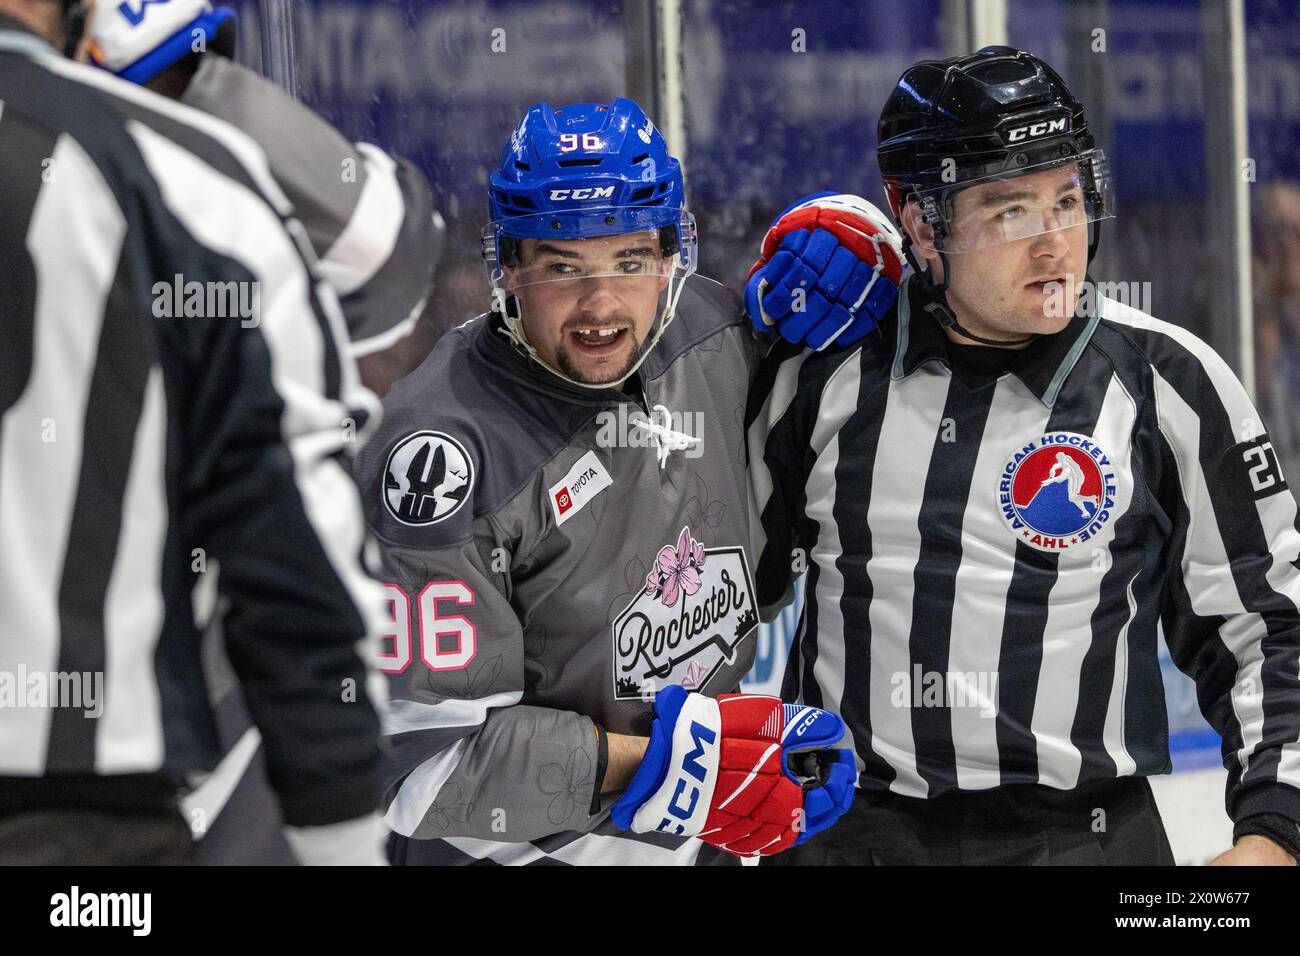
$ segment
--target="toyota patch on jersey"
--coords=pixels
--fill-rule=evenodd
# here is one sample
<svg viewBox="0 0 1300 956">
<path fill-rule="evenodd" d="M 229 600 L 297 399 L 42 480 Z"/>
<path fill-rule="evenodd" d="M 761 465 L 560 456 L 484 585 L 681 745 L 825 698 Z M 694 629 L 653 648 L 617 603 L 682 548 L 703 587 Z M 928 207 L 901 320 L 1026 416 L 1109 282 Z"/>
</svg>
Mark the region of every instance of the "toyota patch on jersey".
<svg viewBox="0 0 1300 956">
<path fill-rule="evenodd" d="M 1008 460 L 999 474 L 997 491 L 998 503 L 1005 522 L 1018 540 L 1041 551 L 1058 553 L 1095 538 L 1107 525 L 1114 510 L 1117 491 L 1116 466 L 1092 437 L 1070 432 L 1050 432 L 1026 444 Z"/>
</svg>

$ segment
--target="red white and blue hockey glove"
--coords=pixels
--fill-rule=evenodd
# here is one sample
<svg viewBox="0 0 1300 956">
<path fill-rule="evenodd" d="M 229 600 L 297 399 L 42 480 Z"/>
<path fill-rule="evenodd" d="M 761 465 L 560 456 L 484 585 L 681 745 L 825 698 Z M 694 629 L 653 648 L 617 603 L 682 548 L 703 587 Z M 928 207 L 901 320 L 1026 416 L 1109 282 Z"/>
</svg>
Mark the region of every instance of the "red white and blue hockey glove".
<svg viewBox="0 0 1300 956">
<path fill-rule="evenodd" d="M 646 753 L 626 793 L 612 806 L 612 819 L 623 830 L 693 836 L 738 856 L 774 855 L 832 825 L 852 804 L 856 773 L 854 758 L 848 749 L 832 749 L 846 732 L 839 716 L 813 707 L 784 703 L 776 697 L 738 694 L 712 698 L 672 685 L 656 694 L 655 719 Z"/>
<path fill-rule="evenodd" d="M 824 192 L 802 199 L 783 212 L 765 235 L 759 260 L 752 266 L 745 289 L 745 306 L 752 323 L 760 332 L 775 331 L 789 341 L 820 350 L 832 343 L 847 347 L 872 331 L 894 303 L 901 282 L 904 260 L 900 235 L 886 216 L 870 202 L 855 196 Z"/>
</svg>

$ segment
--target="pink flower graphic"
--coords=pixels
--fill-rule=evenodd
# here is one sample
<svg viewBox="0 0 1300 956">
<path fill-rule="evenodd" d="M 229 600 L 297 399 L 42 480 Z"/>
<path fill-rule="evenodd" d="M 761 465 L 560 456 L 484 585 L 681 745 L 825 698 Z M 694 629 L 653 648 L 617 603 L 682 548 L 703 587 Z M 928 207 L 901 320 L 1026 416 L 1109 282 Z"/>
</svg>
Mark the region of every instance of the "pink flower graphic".
<svg viewBox="0 0 1300 956">
<path fill-rule="evenodd" d="M 688 690 L 693 690 L 698 688 L 701 681 L 705 675 L 705 666 L 698 660 L 693 660 L 688 666 L 685 674 L 681 682 L 683 687 Z"/>
<path fill-rule="evenodd" d="M 705 552 L 702 544 L 690 536 L 690 529 L 688 525 L 681 530 L 676 546 L 668 545 L 659 551 L 654 566 L 647 576 L 645 593 L 653 596 L 658 595 L 665 607 L 675 606 L 682 591 L 688 596 L 695 594 L 702 586 L 699 570 L 705 562 Z"/>
</svg>

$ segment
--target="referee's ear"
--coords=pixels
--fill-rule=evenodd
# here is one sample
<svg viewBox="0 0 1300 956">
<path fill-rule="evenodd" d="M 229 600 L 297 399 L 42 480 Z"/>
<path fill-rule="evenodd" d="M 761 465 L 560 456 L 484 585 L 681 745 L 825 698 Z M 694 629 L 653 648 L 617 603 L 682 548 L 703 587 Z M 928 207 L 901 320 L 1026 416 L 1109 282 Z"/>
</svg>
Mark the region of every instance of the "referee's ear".
<svg viewBox="0 0 1300 956">
<path fill-rule="evenodd" d="M 919 203 L 909 200 L 902 208 L 902 225 L 910 240 L 914 255 L 931 269 L 941 268 L 938 252 L 935 246 L 933 227 L 923 221 Z M 941 274 L 936 277 L 936 281 L 942 281 Z"/>
</svg>

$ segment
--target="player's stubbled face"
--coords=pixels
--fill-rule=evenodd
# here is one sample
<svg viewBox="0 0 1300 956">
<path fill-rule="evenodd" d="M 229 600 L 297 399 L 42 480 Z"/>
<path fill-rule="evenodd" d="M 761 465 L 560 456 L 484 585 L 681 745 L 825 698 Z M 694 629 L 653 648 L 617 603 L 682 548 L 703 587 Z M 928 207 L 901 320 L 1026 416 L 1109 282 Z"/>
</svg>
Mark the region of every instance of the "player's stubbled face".
<svg viewBox="0 0 1300 956">
<path fill-rule="evenodd" d="M 947 297 L 973 332 L 996 338 L 1015 338 L 1031 333 L 1053 334 L 1068 325 L 1086 271 L 1088 234 L 1082 194 L 1072 168 L 1062 168 L 965 189 L 954 197 L 953 224 L 964 236 L 987 236 L 969 244 L 980 249 L 948 256 L 953 271 Z M 1006 241 L 996 241 L 999 237 L 1042 229 L 1051 230 Z"/>
<path fill-rule="evenodd" d="M 505 285 L 519 301 L 527 338 L 545 362 L 573 379 L 592 384 L 612 383 L 622 379 L 639 356 L 641 345 L 651 332 L 658 314 L 660 293 L 666 286 L 672 263 L 660 255 L 657 236 L 649 231 L 580 240 L 524 240 L 517 267 L 505 271 Z"/>
</svg>

